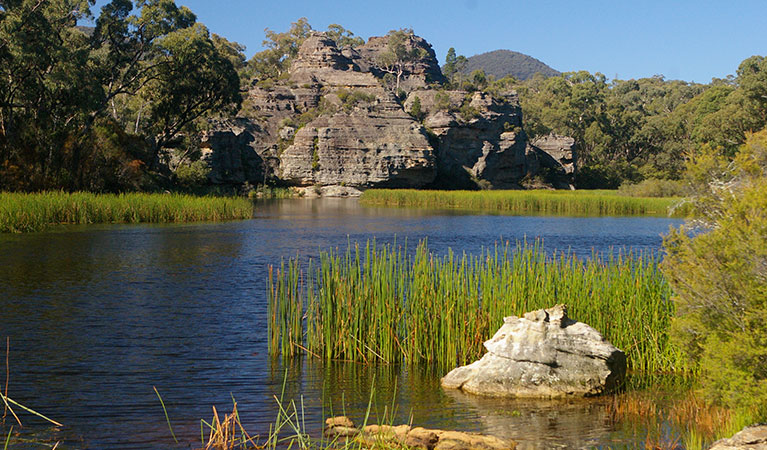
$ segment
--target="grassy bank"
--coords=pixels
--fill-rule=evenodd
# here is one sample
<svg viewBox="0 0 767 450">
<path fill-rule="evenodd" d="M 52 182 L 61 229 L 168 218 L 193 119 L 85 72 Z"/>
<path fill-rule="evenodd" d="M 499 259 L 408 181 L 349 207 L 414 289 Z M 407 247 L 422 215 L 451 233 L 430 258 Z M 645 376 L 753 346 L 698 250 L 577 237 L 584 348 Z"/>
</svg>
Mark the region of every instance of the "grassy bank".
<svg viewBox="0 0 767 450">
<path fill-rule="evenodd" d="M 538 214 L 586 216 L 617 215 L 644 215 L 667 216 L 672 206 L 679 202 L 679 198 L 664 198 L 632 197 L 621 195 L 616 191 L 601 190 L 565 191 L 539 190 L 532 191 L 516 190 L 492 191 L 448 191 L 375 189 L 365 191 L 360 200 L 362 204 L 374 206 L 393 206 L 493 211 L 517 214 Z M 673 215 L 682 216 L 682 209 L 676 209 Z"/>
<path fill-rule="evenodd" d="M 398 362 L 431 364 L 444 371 L 475 360 L 483 354 L 482 342 L 490 337 L 501 324 L 503 317 L 563 303 L 568 304 L 571 318 L 590 324 L 628 355 L 630 368 L 642 372 L 656 373 L 679 369 L 677 353 L 670 343 L 668 331 L 674 309 L 670 300 L 670 288 L 658 268 L 656 258 L 630 254 L 581 260 L 571 255 L 548 255 L 536 244 L 499 247 L 480 255 L 435 255 L 423 241 L 413 254 L 400 247 L 355 244 L 344 252 L 322 252 L 318 262 L 303 265 L 293 258 L 269 274 L 270 352 L 288 357 L 306 353 L 325 359 L 394 363 Z"/>
<path fill-rule="evenodd" d="M 253 211 L 253 205 L 251 201 L 241 198 L 211 197 L 201 197 L 173 194 L 105 194 L 50 192 L 29 194 L 0 192 L 0 232 L 30 232 L 39 231 L 55 224 L 135 223 L 144 222 L 160 223 L 171 222 L 213 221 L 251 218 Z"/>
</svg>

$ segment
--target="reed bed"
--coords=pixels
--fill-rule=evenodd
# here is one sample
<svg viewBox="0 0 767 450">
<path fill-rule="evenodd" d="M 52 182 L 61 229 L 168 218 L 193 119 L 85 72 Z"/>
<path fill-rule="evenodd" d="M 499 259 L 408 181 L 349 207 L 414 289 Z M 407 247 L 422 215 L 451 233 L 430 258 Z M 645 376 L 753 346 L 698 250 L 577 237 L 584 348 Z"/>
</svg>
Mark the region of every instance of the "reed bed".
<svg viewBox="0 0 767 450">
<path fill-rule="evenodd" d="M 582 260 L 570 254 L 547 254 L 538 242 L 499 246 L 477 255 L 447 253 L 443 256 L 432 253 L 424 240 L 413 253 L 400 246 L 378 245 L 374 241 L 364 245 L 350 244 L 346 251 L 322 251 L 317 262 L 301 263 L 297 257 L 270 271 L 268 283 L 269 339 L 270 354 L 287 358 L 305 354 L 326 360 L 357 361 L 367 363 L 423 363 L 445 371 L 479 358 L 483 353 L 482 343 L 502 325 L 503 317 L 563 303 L 567 304 L 571 316 L 596 328 L 609 340 L 627 353 L 630 369 L 644 373 L 657 373 L 683 370 L 676 350 L 669 341 L 668 329 L 674 312 L 669 286 L 659 270 L 657 256 L 636 254 L 598 255 Z"/>
<path fill-rule="evenodd" d="M 376 189 L 365 191 L 360 199 L 361 204 L 373 206 L 389 206 L 490 211 L 514 214 L 536 214 L 582 216 L 629 216 L 633 215 L 666 216 L 683 216 L 685 212 L 684 208 L 676 207 L 680 202 L 680 198 L 666 198 L 632 197 L 619 195 L 617 191 L 602 190 L 586 191 L 520 190 L 474 191 L 399 190 L 392 189 Z"/>
<path fill-rule="evenodd" d="M 253 202 L 243 198 L 215 197 L 200 197 L 176 194 L 148 194 L 142 193 L 120 194 L 67 193 L 63 192 L 21 193 L 8 193 L 0 192 L 0 232 L 11 232 L 16 233 L 40 231 L 54 224 L 136 223 L 143 222 L 162 223 L 173 222 L 216 221 L 251 218 L 253 213 Z"/>
</svg>

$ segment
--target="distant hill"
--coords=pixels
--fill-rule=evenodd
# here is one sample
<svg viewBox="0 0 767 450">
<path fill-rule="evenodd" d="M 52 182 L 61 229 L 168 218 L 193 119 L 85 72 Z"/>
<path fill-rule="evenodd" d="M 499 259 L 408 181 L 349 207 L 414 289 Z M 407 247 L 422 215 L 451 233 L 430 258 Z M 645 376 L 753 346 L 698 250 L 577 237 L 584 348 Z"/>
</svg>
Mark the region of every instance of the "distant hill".
<svg viewBox="0 0 767 450">
<path fill-rule="evenodd" d="M 497 79 L 509 75 L 521 80 L 525 80 L 531 77 L 536 73 L 541 72 L 545 77 L 556 76 L 560 73 L 539 60 L 524 54 L 508 50 L 496 50 L 473 56 L 468 59 L 468 64 L 463 72 L 469 74 L 475 70 L 482 69 L 486 75 L 492 75 Z"/>
</svg>

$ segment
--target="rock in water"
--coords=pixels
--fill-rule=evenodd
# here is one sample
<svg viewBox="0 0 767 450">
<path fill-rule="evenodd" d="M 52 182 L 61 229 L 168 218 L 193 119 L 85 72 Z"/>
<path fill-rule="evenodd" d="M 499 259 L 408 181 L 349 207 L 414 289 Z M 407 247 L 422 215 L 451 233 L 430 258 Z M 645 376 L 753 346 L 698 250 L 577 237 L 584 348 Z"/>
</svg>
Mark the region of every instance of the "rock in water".
<svg viewBox="0 0 767 450">
<path fill-rule="evenodd" d="M 484 345 L 488 352 L 479 360 L 469 365 L 454 369 L 441 380 L 444 388 L 459 389 L 472 394 L 496 397 L 549 398 L 594 396 L 613 389 L 622 383 L 626 370 L 626 358 L 624 353 L 604 339 L 600 333 L 586 324 L 569 319 L 565 305 L 557 305 L 552 308 L 530 312 L 521 317 L 504 317 L 504 325 Z"/>
<path fill-rule="evenodd" d="M 767 425 L 757 425 L 745 428 L 730 438 L 720 440 L 714 443 L 709 450 L 746 450 L 767 449 Z"/>
</svg>

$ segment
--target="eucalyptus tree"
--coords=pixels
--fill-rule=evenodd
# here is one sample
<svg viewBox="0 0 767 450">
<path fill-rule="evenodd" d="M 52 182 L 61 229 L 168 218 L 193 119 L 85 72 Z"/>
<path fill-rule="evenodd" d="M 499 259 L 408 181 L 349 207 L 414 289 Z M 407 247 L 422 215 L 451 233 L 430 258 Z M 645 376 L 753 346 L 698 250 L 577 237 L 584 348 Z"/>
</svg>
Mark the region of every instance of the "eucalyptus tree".
<svg viewBox="0 0 767 450">
<path fill-rule="evenodd" d="M 105 140 L 93 139 L 94 128 L 110 122 L 119 124 L 123 131 L 142 135 L 148 143 L 149 155 L 135 155 L 130 157 L 146 156 L 151 165 L 158 150 L 183 131 L 192 131 L 196 119 L 240 102 L 238 75 L 230 58 L 213 42 L 208 31 L 188 8 L 176 6 L 172 0 L 113 0 L 103 6 L 93 29 L 78 26 L 78 21 L 91 19 L 92 0 L 0 0 L 0 153 L 0 168 L 6 176 L 13 171 L 29 174 L 27 178 L 38 179 L 27 188 L 51 187 L 78 188 L 83 184 L 86 159 L 97 156 Z"/>
<path fill-rule="evenodd" d="M 391 30 L 387 35 L 387 45 L 386 50 L 377 55 L 374 61 L 378 69 L 385 73 L 392 74 L 396 79 L 395 92 L 399 92 L 401 77 L 404 75 L 408 65 L 426 56 L 426 50 L 412 45 L 413 33 L 411 29 Z"/>
</svg>

